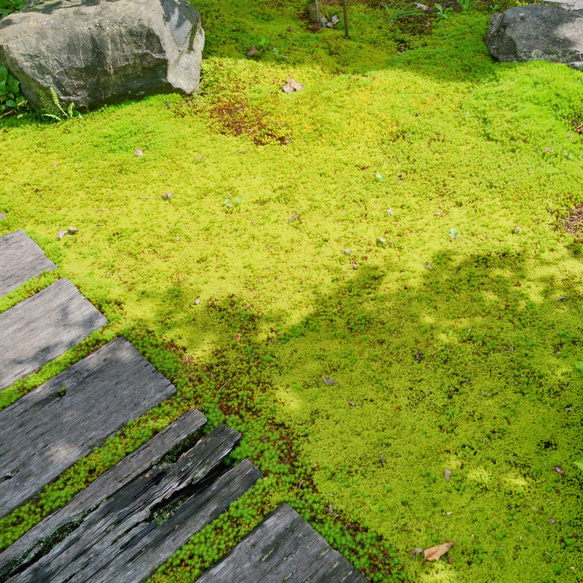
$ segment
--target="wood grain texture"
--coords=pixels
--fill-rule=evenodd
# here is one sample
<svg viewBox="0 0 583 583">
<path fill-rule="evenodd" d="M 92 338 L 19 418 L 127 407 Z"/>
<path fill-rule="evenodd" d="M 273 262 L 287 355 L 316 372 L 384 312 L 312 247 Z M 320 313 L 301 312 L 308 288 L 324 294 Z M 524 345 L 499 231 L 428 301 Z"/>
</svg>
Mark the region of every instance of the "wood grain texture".
<svg viewBox="0 0 583 583">
<path fill-rule="evenodd" d="M 336 551 L 294 510 L 289 505 L 283 504 L 270 514 L 222 560 L 198 579 L 196 583 L 367 583 L 365 579 L 357 572 L 353 566 Z"/>
<path fill-rule="evenodd" d="M 19 379 L 34 372 L 52 360 L 58 357 L 107 323 L 106 318 L 66 279 L 61 279 L 42 291 L 18 304 L 0 315 L 0 389 L 7 387 Z"/>
<path fill-rule="evenodd" d="M 18 230 L 0 237 L 0 298 L 32 278 L 38 276 L 44 271 L 50 271 L 57 268 L 55 264 L 47 258 L 41 248 L 22 230 Z"/>
<path fill-rule="evenodd" d="M 76 495 L 71 502 L 43 520 L 0 554 L 0 581 L 4 581 L 18 564 L 32 562 L 37 552 L 42 554 L 56 532 L 66 529 L 66 525 L 74 522 L 85 513 L 98 506 L 101 502 L 150 468 L 169 452 L 175 449 L 180 453 L 188 448 L 186 444 L 197 438 L 206 421 L 205 416 L 196 409 L 192 409 L 183 415 L 162 431 L 157 434 L 135 451 L 124 458 L 117 464 Z"/>
<path fill-rule="evenodd" d="M 175 393 L 177 389 L 166 379 L 123 338 L 117 338 L 0 412 L 0 518 L 6 515 L 36 494 L 46 485 L 124 426 Z"/>
<path fill-rule="evenodd" d="M 32 564 L 22 566 L 22 571 L 8 579 L 8 583 L 109 583 L 113 581 L 128 583 L 139 583 L 146 580 L 150 575 L 193 535 L 217 517 L 235 500 L 255 483 L 262 476 L 254 465 L 245 460 L 232 469 L 225 472 L 222 462 L 239 441 L 240 434 L 224 426 L 220 426 L 171 465 L 160 465 L 139 476 L 109 497 L 90 513 L 86 514 L 71 532 L 45 555 Z"/>
</svg>

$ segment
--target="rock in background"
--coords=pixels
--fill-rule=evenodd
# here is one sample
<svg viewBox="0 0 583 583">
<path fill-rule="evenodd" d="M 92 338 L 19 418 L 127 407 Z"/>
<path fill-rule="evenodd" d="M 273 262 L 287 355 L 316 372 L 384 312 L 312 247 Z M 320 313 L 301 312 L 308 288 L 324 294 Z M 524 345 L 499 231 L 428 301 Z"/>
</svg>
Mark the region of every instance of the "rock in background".
<svg viewBox="0 0 583 583">
<path fill-rule="evenodd" d="M 0 20 L 0 61 L 21 83 L 22 92 L 31 103 L 39 108 L 43 107 L 40 92 L 50 97 L 50 88 L 54 89 L 65 107 L 72 102 L 79 109 L 91 108 L 158 93 L 178 92 L 188 94 L 195 92 L 199 86 L 204 35 L 198 11 L 186 0 L 57 0 L 26 8 Z"/>
<path fill-rule="evenodd" d="M 572 2 L 565 5 L 528 5 L 509 9 L 502 13 L 495 14 L 491 19 L 486 41 L 489 52 L 496 59 L 503 62 L 515 62 L 535 60 L 544 60 L 566 64 L 583 72 L 583 9 L 578 9 L 578 3 Z"/>
</svg>

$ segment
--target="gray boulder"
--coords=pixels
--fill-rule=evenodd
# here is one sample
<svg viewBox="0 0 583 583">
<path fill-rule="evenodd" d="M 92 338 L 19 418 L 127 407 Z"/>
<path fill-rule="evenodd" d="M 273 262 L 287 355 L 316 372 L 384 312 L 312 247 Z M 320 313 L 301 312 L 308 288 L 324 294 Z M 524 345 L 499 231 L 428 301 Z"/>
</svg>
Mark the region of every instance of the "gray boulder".
<svg viewBox="0 0 583 583">
<path fill-rule="evenodd" d="M 28 100 L 38 108 L 43 107 L 41 94 L 49 95 L 52 87 L 65 107 L 72 101 L 78 109 L 91 108 L 151 94 L 177 92 L 188 94 L 195 92 L 199 86 L 204 35 L 198 11 L 186 0 L 53 0 L 34 6 L 0 19 L 0 61 L 21 83 L 21 89 Z"/>
<path fill-rule="evenodd" d="M 490 21 L 486 42 L 490 54 L 500 62 L 515 62 L 535 60 L 544 60 L 566 64 L 573 68 L 583 71 L 583 9 L 579 9 L 578 2 L 570 2 L 563 6 L 559 4 L 551 5 L 528 5 L 509 9 L 502 13 L 495 14 Z"/>
</svg>

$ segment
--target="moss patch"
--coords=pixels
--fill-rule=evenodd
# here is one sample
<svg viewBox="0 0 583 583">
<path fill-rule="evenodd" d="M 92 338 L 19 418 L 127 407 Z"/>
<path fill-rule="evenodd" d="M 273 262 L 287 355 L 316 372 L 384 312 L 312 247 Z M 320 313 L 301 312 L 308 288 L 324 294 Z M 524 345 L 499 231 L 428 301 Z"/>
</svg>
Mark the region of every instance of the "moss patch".
<svg viewBox="0 0 583 583">
<path fill-rule="evenodd" d="M 557 216 L 581 202 L 583 142 L 571 124 L 583 115 L 583 76 L 567 67 L 550 63 L 494 64 L 482 43 L 489 16 L 477 12 L 436 23 L 431 36 L 405 39 L 411 49 L 398 56 L 399 36 L 371 6 L 352 6 L 355 40 L 345 43 L 339 31 L 307 32 L 297 4 L 203 2 L 200 7 L 209 38 L 203 73 L 203 94 L 188 100 L 168 95 L 108 108 L 59 125 L 37 124 L 32 118 L 5 122 L 0 157 L 10 172 L 0 185 L 0 209 L 11 218 L 2 233 L 26 225 L 42 245 L 66 225 L 77 226 L 80 233 L 59 243 L 60 271 L 91 298 L 103 297 L 118 310 L 117 327 L 148 329 L 176 351 L 151 352 L 157 367 L 181 357 L 166 374 L 182 379 L 179 396 L 153 417 L 166 424 L 188 405 L 203 406 L 212 424 L 225 419 L 247 436 L 238 456 L 249 455 L 270 478 L 249 497 L 248 513 L 241 505 L 203 533 L 156 575 L 155 581 L 191 580 L 282 500 L 292 501 L 357 565 L 379 582 L 402 577 L 399 560 L 413 581 L 576 581 L 582 550 L 581 475 L 573 462 L 581 458 L 581 378 L 574 363 L 583 359 L 581 259 L 573 235 L 557 228 Z M 421 564 L 407 556 L 412 549 L 455 539 L 451 563 Z M 299 31 L 283 60 L 272 49 L 289 27 Z M 247 60 L 243 53 L 267 36 L 270 43 L 258 61 Z M 280 88 L 289 76 L 304 84 L 303 91 L 285 96 Z M 31 524 L 13 515 L 5 536 L 13 537 Z M 75 466 L 65 487 L 88 482 L 81 466 Z M 245 106 L 236 121 L 226 103 Z M 89 457 L 87 472 L 108 466 Z M 55 500 L 48 490 L 36 504 Z M 323 374 L 339 384 L 324 384 Z M 129 450 L 141 441 L 131 437 Z"/>
</svg>

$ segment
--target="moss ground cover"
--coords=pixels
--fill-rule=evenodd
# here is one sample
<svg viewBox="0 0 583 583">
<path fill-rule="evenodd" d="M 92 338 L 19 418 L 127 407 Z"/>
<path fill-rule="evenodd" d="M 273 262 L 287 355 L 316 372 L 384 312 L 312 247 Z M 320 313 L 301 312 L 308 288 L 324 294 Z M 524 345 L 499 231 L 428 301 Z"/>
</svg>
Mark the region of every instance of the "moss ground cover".
<svg viewBox="0 0 583 583">
<path fill-rule="evenodd" d="M 225 419 L 246 437 L 235 457 L 250 456 L 268 476 L 264 484 L 193 540 L 153 578 L 156 582 L 191 581 L 283 499 L 292 503 L 340 550 L 376 581 L 578 581 L 582 559 L 581 475 L 573 462 L 582 458 L 581 378 L 574 365 L 583 358 L 581 244 L 559 227 L 559 218 L 581 201 L 583 144 L 572 125 L 583 117 L 583 76 L 565 67 L 547 63 L 493 64 L 483 44 L 488 14 L 457 14 L 433 25 L 431 35 L 411 37 L 390 28 L 381 11 L 365 5 L 351 6 L 352 41 L 344 40 L 340 31 L 308 32 L 300 2 L 204 2 L 199 3 L 208 37 L 201 95 L 187 100 L 167 95 L 109 108 L 58 125 L 39 124 L 32 118 L 3 121 L 0 157 L 7 171 L 0 187 L 1 233 L 25 227 L 86 295 L 115 314 L 107 334 L 123 331 L 179 388 L 179 394 L 78 465 L 30 505 L 1 522 L 4 545 L 190 405 L 202 406 L 213 425 Z M 454 539 L 451 563 L 423 564 L 408 557 L 410 550 Z M 304 90 L 285 96 L 280 88 L 289 76 L 304 84 Z M 81 231 L 56 243 L 56 232 L 71 225 Z M 262 49 L 257 62 L 243 58 L 251 43 Z M 167 347 L 138 332 L 148 330 Z M 21 289 L 0 310 L 28 291 Z M 18 395 L 35 385 L 23 383 Z M 325 385 L 323 375 L 339 384 Z"/>
</svg>

